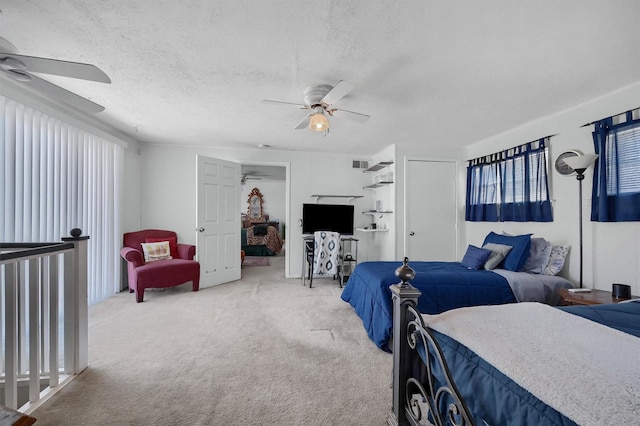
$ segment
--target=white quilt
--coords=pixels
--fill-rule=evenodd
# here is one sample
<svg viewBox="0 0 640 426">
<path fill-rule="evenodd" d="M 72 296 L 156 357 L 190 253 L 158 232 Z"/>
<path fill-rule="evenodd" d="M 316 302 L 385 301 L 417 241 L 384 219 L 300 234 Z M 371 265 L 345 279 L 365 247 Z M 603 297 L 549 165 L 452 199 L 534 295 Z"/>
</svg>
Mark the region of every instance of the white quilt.
<svg viewBox="0 0 640 426">
<path fill-rule="evenodd" d="M 623 425 L 638 424 L 640 417 L 640 339 L 636 337 L 540 303 L 519 303 L 494 306 L 485 306 L 455 309 L 438 315 L 423 315 L 425 322 L 430 328 L 447 335 L 463 344 L 535 396 L 580 425 Z"/>
</svg>

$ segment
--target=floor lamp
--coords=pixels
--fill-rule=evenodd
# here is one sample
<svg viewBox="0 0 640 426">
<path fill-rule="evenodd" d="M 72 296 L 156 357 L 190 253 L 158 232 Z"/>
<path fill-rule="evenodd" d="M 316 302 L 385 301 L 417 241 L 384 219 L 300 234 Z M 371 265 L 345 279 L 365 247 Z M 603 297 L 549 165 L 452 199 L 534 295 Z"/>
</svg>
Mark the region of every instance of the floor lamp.
<svg viewBox="0 0 640 426">
<path fill-rule="evenodd" d="M 583 230 L 582 223 L 583 219 L 582 208 L 582 182 L 584 179 L 584 173 L 589 166 L 598 158 L 598 154 L 588 154 L 566 158 L 564 159 L 565 163 L 577 173 L 576 177 L 579 183 L 579 232 L 580 266 L 580 288 L 583 288 Z"/>
</svg>

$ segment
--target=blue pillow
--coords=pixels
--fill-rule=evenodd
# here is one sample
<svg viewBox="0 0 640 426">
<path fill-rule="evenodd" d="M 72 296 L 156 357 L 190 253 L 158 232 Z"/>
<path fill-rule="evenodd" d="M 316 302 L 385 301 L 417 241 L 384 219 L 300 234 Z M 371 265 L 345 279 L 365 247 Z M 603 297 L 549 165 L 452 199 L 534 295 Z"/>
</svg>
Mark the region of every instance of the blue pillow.
<svg viewBox="0 0 640 426">
<path fill-rule="evenodd" d="M 518 236 L 502 235 L 490 232 L 484 240 L 483 246 L 488 243 L 502 244 L 512 246 L 512 250 L 506 256 L 502 264 L 503 268 L 508 270 L 515 271 L 521 270 L 529 255 L 531 242 L 531 234 L 519 235 Z"/>
<path fill-rule="evenodd" d="M 472 245 L 469 245 L 465 254 L 461 262 L 461 264 L 469 269 L 477 270 L 484 266 L 485 263 L 489 257 L 492 253 L 492 251 L 487 249 L 481 248 L 476 247 Z"/>
</svg>

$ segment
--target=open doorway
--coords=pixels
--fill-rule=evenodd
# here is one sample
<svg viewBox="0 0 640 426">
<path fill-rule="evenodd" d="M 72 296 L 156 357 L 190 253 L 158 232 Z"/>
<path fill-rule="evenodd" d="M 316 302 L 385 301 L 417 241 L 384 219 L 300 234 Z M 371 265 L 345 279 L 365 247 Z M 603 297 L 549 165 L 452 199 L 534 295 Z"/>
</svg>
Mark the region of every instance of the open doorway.
<svg viewBox="0 0 640 426">
<path fill-rule="evenodd" d="M 281 252 L 274 256 L 284 256 L 285 277 L 289 273 L 289 254 L 286 248 L 287 230 L 289 223 L 289 200 L 290 196 L 289 181 L 289 163 L 241 163 L 241 181 L 240 210 L 243 214 L 243 218 L 251 220 L 251 199 L 254 200 L 253 209 L 255 216 L 256 208 L 256 190 L 260 197 L 260 213 L 267 226 L 276 228 L 284 244 Z M 266 253 L 270 250 L 262 251 L 258 248 L 250 248 L 255 254 Z M 252 224 L 246 221 L 243 225 L 243 235 L 247 234 L 246 227 Z M 242 244 L 249 244 L 245 237 Z M 273 233 L 273 228 L 268 231 Z"/>
</svg>

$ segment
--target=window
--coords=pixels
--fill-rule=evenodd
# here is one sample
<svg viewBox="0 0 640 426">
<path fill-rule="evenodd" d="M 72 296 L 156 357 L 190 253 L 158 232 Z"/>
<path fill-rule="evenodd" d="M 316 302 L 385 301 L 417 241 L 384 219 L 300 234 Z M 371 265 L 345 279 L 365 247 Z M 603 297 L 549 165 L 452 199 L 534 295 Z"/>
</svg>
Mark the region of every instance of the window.
<svg viewBox="0 0 640 426">
<path fill-rule="evenodd" d="M 124 156 L 124 147 L 103 139 L 55 118 L 0 95 L 0 197 L 0 242 L 57 242 L 73 228 L 81 228 L 84 235 L 89 235 L 88 248 L 88 295 L 90 303 L 96 303 L 118 292 L 120 259 L 119 252 L 122 241 L 120 218 L 122 187 L 121 179 Z"/>
<path fill-rule="evenodd" d="M 473 160 L 477 164 L 470 164 L 467 171 L 467 184 L 466 221 L 489 221 L 493 222 L 498 221 L 499 179 L 499 166 L 495 161 L 488 164 L 478 164 L 480 160 Z"/>
<path fill-rule="evenodd" d="M 538 141 L 519 146 L 506 151 L 470 161 L 467 177 L 467 194 L 466 221 L 515 221 L 519 222 L 532 221 L 545 222 L 553 220 L 548 191 L 546 151 L 545 144 L 547 137 Z"/>
<path fill-rule="evenodd" d="M 640 120 L 638 116 L 639 110 L 635 110 L 596 122 L 593 135 L 595 150 L 599 157 L 595 165 L 592 200 L 592 220 L 601 222 L 618 221 L 640 221 Z"/>
</svg>

